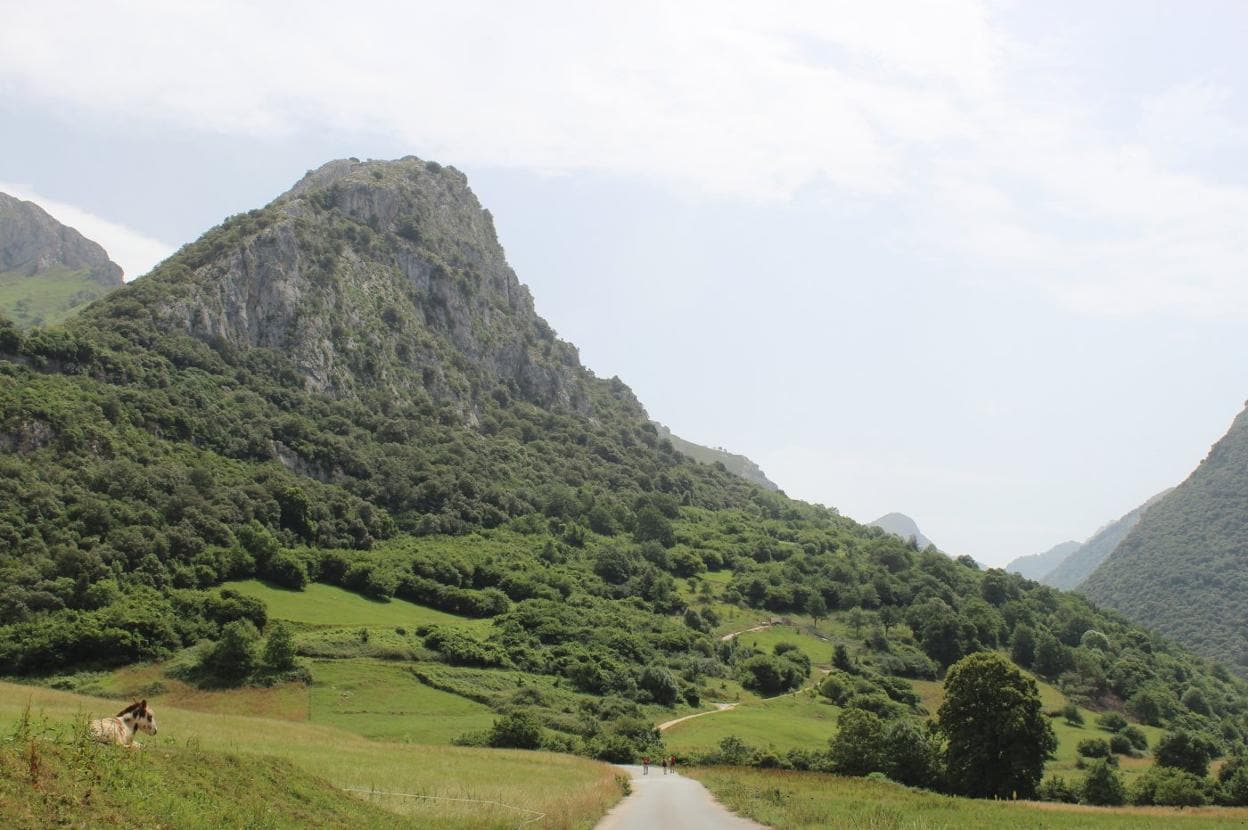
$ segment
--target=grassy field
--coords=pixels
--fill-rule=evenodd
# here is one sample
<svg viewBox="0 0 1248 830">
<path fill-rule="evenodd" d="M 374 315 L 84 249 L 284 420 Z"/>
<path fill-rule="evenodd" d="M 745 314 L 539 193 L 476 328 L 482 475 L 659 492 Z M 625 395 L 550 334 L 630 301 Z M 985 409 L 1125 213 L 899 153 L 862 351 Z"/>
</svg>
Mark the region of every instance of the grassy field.
<svg viewBox="0 0 1248 830">
<path fill-rule="evenodd" d="M 0 272 L 0 312 L 20 326 L 51 325 L 61 322 L 83 305 L 108 293 L 110 289 L 92 279 L 86 270 L 74 271 L 59 267 L 31 276 L 15 272 Z"/>
<path fill-rule="evenodd" d="M 829 639 L 811 633 L 806 629 L 793 626 L 774 626 L 763 630 L 744 633 L 737 637 L 738 642 L 760 651 L 771 653 L 777 643 L 786 642 L 794 644 L 810 658 L 815 667 L 831 667 L 835 643 Z"/>
<path fill-rule="evenodd" d="M 750 704 L 742 704 L 735 709 L 706 715 L 677 724 L 663 733 L 666 745 L 677 753 L 703 752 L 716 748 L 722 739 L 731 735 L 756 748 L 773 750 L 781 754 L 795 748 L 818 749 L 826 748 L 828 739 L 836 732 L 837 708 L 808 693 L 801 693 Z"/>
<path fill-rule="evenodd" d="M 208 828 L 233 827 L 262 828 L 352 828 L 361 827 L 394 828 L 418 826 L 415 822 L 327 786 L 324 781 L 283 760 L 159 748 L 136 753 L 119 748 L 103 748 L 68 738 L 61 740 L 34 739 L 16 740 L 0 745 L 0 826 L 14 830 L 54 827 Z"/>
<path fill-rule="evenodd" d="M 889 783 L 811 773 L 718 767 L 686 770 L 686 774 L 703 782 L 726 807 L 778 830 L 820 830 L 831 827 L 855 830 L 984 830 L 1006 827 L 1027 830 L 1063 830 L 1077 828 L 1160 830 L 1167 828 L 1227 828 L 1248 826 L 1248 808 L 1100 808 L 1030 802 L 998 802 L 953 798 Z"/>
<path fill-rule="evenodd" d="M 79 688 L 80 692 L 127 700 L 146 698 L 158 705 L 208 713 L 234 714 L 294 721 L 306 721 L 309 717 L 309 688 L 301 683 L 288 683 L 270 687 L 247 687 L 236 689 L 202 689 L 167 676 L 164 664 L 138 664 L 119 669 Z"/>
<path fill-rule="evenodd" d="M 401 664 L 364 659 L 315 661 L 312 667 L 314 682 L 311 688 L 311 721 L 316 723 L 339 727 L 368 738 L 428 744 L 444 744 L 462 733 L 488 729 L 497 717 L 486 705 L 421 684 L 408 668 Z"/>
<path fill-rule="evenodd" d="M 590 827 L 621 794 L 614 769 L 606 765 L 575 757 L 545 753 L 429 746 L 369 740 L 345 730 L 326 725 L 194 712 L 168 707 L 156 709 L 160 735 L 143 740 L 154 756 L 189 752 L 232 753 L 250 758 L 260 755 L 275 756 L 338 787 L 433 797 L 494 801 L 547 814 L 544 820 L 527 826 L 565 829 Z M 0 682 L 0 735 L 11 734 L 27 702 L 57 730 L 67 732 L 81 718 L 115 713 L 117 702 L 41 688 Z M 375 798 L 389 811 L 414 818 L 412 826 L 436 828 L 514 828 L 528 813 L 486 805 L 380 795 Z"/>
<path fill-rule="evenodd" d="M 261 600 L 266 604 L 270 618 L 314 626 L 404 627 L 411 629 L 421 625 L 452 625 L 463 628 L 484 631 L 490 627 L 492 621 L 461 617 L 398 599 L 383 601 L 374 600 L 338 587 L 312 582 L 302 591 L 278 588 L 256 580 L 226 582 L 221 586 Z"/>
</svg>

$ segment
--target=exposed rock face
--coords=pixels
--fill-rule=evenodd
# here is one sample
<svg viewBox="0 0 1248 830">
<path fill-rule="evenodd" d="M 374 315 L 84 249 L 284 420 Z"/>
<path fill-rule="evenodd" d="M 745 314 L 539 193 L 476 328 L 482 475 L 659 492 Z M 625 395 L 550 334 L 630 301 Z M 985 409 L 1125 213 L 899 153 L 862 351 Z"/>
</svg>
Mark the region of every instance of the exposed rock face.
<svg viewBox="0 0 1248 830">
<path fill-rule="evenodd" d="M 227 220 L 132 287 L 142 292 L 142 314 L 153 314 L 162 330 L 186 333 L 221 349 L 266 347 L 287 356 L 308 387 L 336 397 L 383 389 L 391 397 L 460 402 L 467 421 L 475 419 L 471 401 L 477 393 L 506 394 L 543 406 L 588 412 L 591 374 L 580 365 L 575 347 L 560 340 L 534 310 L 531 295 L 507 264 L 488 212 L 483 210 L 459 171 L 410 157 L 397 161 L 333 161 L 312 172 L 264 209 Z M 90 310 L 92 314 L 139 314 L 129 289 Z"/>
<path fill-rule="evenodd" d="M 110 260 L 104 249 L 75 230 L 60 223 L 36 204 L 0 192 L 0 272 L 16 272 L 32 276 L 46 270 L 59 267 L 72 271 L 86 270 L 94 281 L 107 286 L 120 286 L 123 281 L 123 270 Z"/>
</svg>

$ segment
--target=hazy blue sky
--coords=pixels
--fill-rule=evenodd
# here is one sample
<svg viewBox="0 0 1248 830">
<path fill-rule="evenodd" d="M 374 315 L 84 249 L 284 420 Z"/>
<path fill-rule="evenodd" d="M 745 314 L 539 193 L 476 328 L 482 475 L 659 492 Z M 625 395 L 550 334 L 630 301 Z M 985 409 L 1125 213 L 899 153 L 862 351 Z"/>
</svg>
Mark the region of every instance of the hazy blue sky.
<svg viewBox="0 0 1248 830">
<path fill-rule="evenodd" d="M 33 199 L 103 244 L 132 277 L 227 215 L 266 203 L 309 169 L 333 157 L 422 156 L 460 167 L 494 218 L 511 261 L 547 318 L 600 376 L 621 375 L 656 417 L 685 438 L 750 454 L 791 495 L 832 505 L 864 522 L 892 509 L 908 513 L 945 549 L 996 564 L 1090 533 L 1190 473 L 1248 397 L 1248 361 L 1241 359 L 1248 308 L 1248 56 L 1248 8 L 1241 3 L 805 2 L 448 3 L 0 2 L 0 190 Z"/>
</svg>

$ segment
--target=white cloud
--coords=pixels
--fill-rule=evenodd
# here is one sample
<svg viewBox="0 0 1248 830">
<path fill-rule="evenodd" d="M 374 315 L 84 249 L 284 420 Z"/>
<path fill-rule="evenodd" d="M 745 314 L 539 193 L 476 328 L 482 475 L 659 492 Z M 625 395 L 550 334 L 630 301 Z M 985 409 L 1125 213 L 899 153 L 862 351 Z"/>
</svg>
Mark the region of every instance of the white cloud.
<svg viewBox="0 0 1248 830">
<path fill-rule="evenodd" d="M 368 128 L 400 135 L 420 151 L 478 164 L 513 164 L 557 170 L 593 169 L 659 178 L 715 194 L 783 199 L 817 175 L 856 191 L 885 192 L 895 189 L 903 172 L 883 130 L 918 139 L 957 133 L 957 113 L 941 95 L 988 88 L 992 81 L 991 35 L 980 3 L 818 3 L 635 2 L 610 4 L 469 2 L 453 4 L 361 3 L 348 11 L 340 4 L 169 3 L 138 0 L 87 5 L 67 3 L 12 4 L 0 33 L 0 75 L 16 89 L 121 119 L 265 136 L 280 135 L 303 127 Z"/>
<path fill-rule="evenodd" d="M 272 138 L 311 129 L 381 132 L 399 137 L 421 155 L 458 163 L 649 178 L 693 194 L 764 201 L 785 200 L 813 181 L 902 208 L 897 213 L 930 248 L 966 258 L 968 274 L 1025 284 L 1077 311 L 1093 314 L 1159 313 L 1248 315 L 1247 256 L 1235 219 L 1246 214 L 1248 192 L 1177 168 L 1181 155 L 1248 136 L 1226 113 L 1226 89 L 1202 83 L 1177 84 L 1135 103 L 1139 115 L 1129 129 L 1112 134 L 1101 127 L 1095 99 L 1078 100 L 1080 85 L 1066 80 L 1060 42 L 1033 42 L 1004 28 L 988 0 L 865 3 L 809 0 L 763 4 L 719 0 L 501 3 L 473 0 L 452 4 L 395 2 L 329 3 L 166 2 L 155 0 L 87 4 L 47 0 L 8 4 L 0 34 L 0 91 L 109 117 L 134 129 L 186 128 Z"/>
<path fill-rule="evenodd" d="M 63 224 L 74 228 L 87 238 L 100 244 L 115 263 L 122 267 L 127 280 L 143 275 L 172 252 L 174 247 L 127 227 L 101 218 L 77 207 L 42 196 L 26 185 L 4 182 L 0 182 L 0 191 L 23 200 L 33 202 Z"/>
</svg>

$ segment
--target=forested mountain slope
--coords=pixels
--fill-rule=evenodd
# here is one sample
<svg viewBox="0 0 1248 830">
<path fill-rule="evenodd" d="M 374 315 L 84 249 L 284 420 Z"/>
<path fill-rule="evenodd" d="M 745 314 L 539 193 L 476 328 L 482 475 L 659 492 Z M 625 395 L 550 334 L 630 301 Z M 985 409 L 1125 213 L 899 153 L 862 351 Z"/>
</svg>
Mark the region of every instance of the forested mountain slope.
<svg viewBox="0 0 1248 830">
<path fill-rule="evenodd" d="M 264 603 L 221 585 L 254 577 L 297 590 L 316 580 L 382 600 L 397 597 L 489 625 L 392 630 L 396 658 L 544 676 L 546 690 L 507 687 L 499 709 L 537 711 L 554 747 L 618 759 L 653 737 L 637 706 L 694 705 L 714 682 L 775 694 L 808 682 L 811 661 L 793 648 L 757 649 L 722 636 L 714 603 L 695 604 L 713 577 L 724 605 L 779 614 L 845 615 L 854 647 L 822 691 L 838 705 L 896 718 L 922 711 L 906 678 L 932 678 L 975 650 L 1005 650 L 1074 699 L 1198 731 L 1222 752 L 1243 743 L 1248 698 L 1240 680 L 1073 595 L 938 553 L 686 458 L 664 441 L 624 382 L 596 378 L 535 312 L 530 296 L 507 266 L 489 220 L 458 171 L 410 157 L 396 162 L 332 162 L 262 209 L 227 220 L 141 278 L 92 305 L 63 328 L 0 328 L 0 674 L 34 676 L 204 652 L 197 641 L 228 643 L 241 629 L 268 623 Z"/>
<path fill-rule="evenodd" d="M 781 490 L 775 483 L 769 480 L 761 468 L 753 461 L 747 457 L 721 448 L 710 448 L 686 440 L 675 435 L 665 425 L 655 422 L 655 426 L 661 438 L 667 439 L 681 453 L 697 461 L 707 464 L 722 464 L 726 470 L 767 490 L 776 491 Z"/>
<path fill-rule="evenodd" d="M 1242 672 L 1248 665 L 1248 630 L 1245 626 L 1246 598 L 1248 594 L 1248 409 L 1237 416 L 1226 435 L 1218 441 L 1189 478 L 1146 510 L 1109 558 L 1081 584 L 1080 591 L 1097 602 L 1119 610 L 1206 655 L 1236 664 Z"/>
<path fill-rule="evenodd" d="M 27 326 L 60 322 L 80 307 L 122 285 L 122 269 L 111 261 L 101 246 L 59 222 L 35 204 L 0 192 L 0 312 L 19 324 Z"/>
<path fill-rule="evenodd" d="M 1080 549 L 1081 544 L 1074 541 L 1068 541 L 1059 544 L 1042 553 L 1019 557 L 1013 560 L 1005 566 L 1005 570 L 1012 573 L 1016 573 L 1030 579 L 1048 582 L 1044 577 Z"/>
<path fill-rule="evenodd" d="M 1149 508 L 1172 491 L 1168 489 L 1150 499 L 1143 504 L 1116 520 L 1105 525 L 1040 579 L 1044 583 L 1063 590 L 1073 590 L 1097 569 L 1114 551 Z"/>
</svg>

